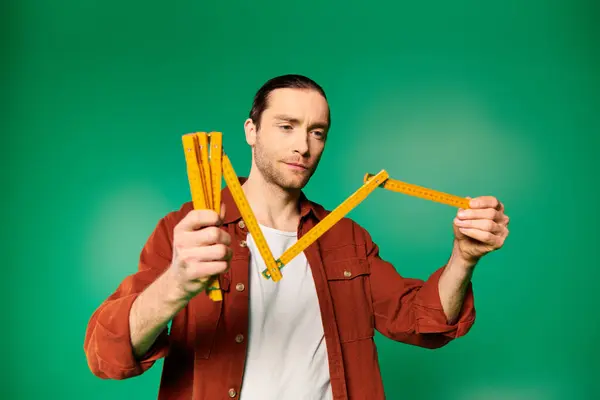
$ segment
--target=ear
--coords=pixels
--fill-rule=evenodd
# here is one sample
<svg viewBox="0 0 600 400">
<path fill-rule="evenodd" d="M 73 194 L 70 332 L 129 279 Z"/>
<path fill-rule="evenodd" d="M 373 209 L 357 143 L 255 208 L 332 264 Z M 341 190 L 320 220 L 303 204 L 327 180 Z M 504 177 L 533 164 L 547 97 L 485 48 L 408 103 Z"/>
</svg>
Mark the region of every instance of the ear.
<svg viewBox="0 0 600 400">
<path fill-rule="evenodd" d="M 251 147 L 255 145 L 256 139 L 256 127 L 252 120 L 252 119 L 249 118 L 245 121 L 244 126 L 246 141 Z"/>
</svg>

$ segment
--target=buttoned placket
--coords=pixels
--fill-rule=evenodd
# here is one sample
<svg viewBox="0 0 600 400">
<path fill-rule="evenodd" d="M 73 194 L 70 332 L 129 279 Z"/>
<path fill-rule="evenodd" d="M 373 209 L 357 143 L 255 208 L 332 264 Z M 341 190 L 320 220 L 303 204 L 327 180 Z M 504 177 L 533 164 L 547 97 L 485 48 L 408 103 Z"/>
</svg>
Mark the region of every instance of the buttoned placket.
<svg viewBox="0 0 600 400">
<path fill-rule="evenodd" d="M 231 302 L 228 308 L 230 315 L 226 317 L 233 322 L 228 331 L 224 332 L 227 341 L 235 348 L 234 352 L 238 354 L 235 358 L 235 364 L 231 370 L 233 375 L 229 377 L 230 381 L 227 394 L 229 398 L 234 398 L 238 396 L 241 389 L 246 358 L 247 345 L 246 336 L 248 329 L 247 318 L 241 318 L 240 313 L 247 313 L 249 302 L 247 290 L 248 284 L 248 265 L 250 257 L 248 245 L 246 240 L 247 234 L 247 230 L 244 221 L 240 218 L 238 221 L 232 222 L 228 228 L 230 233 L 234 250 L 234 256 L 232 261 L 244 267 L 231 268 L 228 274 L 233 287 L 236 289 L 230 292 L 229 297 L 225 300 Z M 238 358 L 240 360 L 238 365 L 237 363 Z"/>
</svg>

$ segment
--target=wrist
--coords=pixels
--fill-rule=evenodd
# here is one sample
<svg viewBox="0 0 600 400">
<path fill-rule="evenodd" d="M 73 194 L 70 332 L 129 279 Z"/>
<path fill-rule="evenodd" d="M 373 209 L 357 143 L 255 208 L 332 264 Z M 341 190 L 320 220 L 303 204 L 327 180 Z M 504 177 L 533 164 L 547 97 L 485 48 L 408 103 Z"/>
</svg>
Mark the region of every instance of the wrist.
<svg viewBox="0 0 600 400">
<path fill-rule="evenodd" d="M 467 275 L 472 273 L 478 261 L 471 259 L 467 259 L 464 257 L 457 251 L 453 251 L 449 260 L 447 264 L 447 269 L 448 269 L 456 273 L 461 273 Z"/>
<path fill-rule="evenodd" d="M 462 265 L 466 268 L 473 268 L 479 261 L 480 257 L 466 256 L 463 251 L 461 251 L 459 244 L 456 239 L 453 244 L 451 256 L 451 260 L 457 263 L 457 265 Z"/>
<path fill-rule="evenodd" d="M 180 284 L 175 275 L 173 270 L 169 268 L 163 276 L 163 288 L 164 298 L 167 303 L 171 306 L 178 308 L 184 307 L 189 301 L 191 297 Z"/>
</svg>

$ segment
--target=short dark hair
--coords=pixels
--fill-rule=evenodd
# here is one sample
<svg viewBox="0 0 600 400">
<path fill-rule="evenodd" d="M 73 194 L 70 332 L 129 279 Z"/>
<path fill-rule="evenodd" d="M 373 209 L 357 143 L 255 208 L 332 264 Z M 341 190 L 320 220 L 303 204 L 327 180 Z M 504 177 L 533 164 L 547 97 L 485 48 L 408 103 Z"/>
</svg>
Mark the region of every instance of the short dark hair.
<svg viewBox="0 0 600 400">
<path fill-rule="evenodd" d="M 256 92 L 249 115 L 249 117 L 259 130 L 262 115 L 268 104 L 268 98 L 270 93 L 276 89 L 285 88 L 312 89 L 317 91 L 327 100 L 324 90 L 321 86 L 311 79 L 305 76 L 297 74 L 288 74 L 275 77 L 269 80 Z M 329 114 L 328 119 L 330 124 L 330 116 Z"/>
</svg>

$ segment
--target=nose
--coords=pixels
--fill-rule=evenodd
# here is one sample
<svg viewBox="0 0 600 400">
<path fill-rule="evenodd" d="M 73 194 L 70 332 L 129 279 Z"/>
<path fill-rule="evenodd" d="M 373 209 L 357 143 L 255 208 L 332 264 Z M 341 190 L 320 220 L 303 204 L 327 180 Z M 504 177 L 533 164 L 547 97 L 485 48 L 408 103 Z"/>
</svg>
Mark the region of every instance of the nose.
<svg viewBox="0 0 600 400">
<path fill-rule="evenodd" d="M 294 152 L 299 154 L 304 157 L 309 157 L 309 136 L 307 131 L 299 129 L 294 139 Z"/>
</svg>

